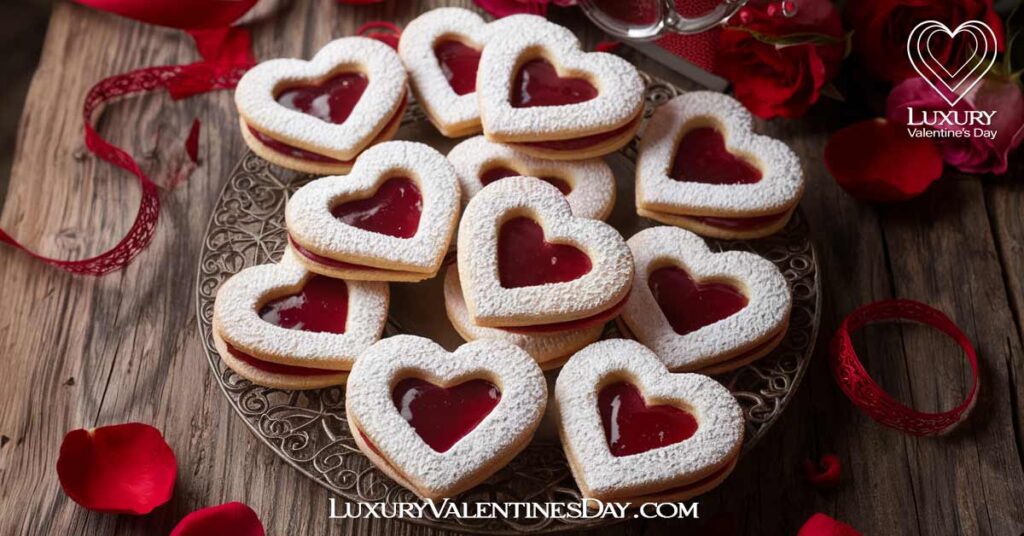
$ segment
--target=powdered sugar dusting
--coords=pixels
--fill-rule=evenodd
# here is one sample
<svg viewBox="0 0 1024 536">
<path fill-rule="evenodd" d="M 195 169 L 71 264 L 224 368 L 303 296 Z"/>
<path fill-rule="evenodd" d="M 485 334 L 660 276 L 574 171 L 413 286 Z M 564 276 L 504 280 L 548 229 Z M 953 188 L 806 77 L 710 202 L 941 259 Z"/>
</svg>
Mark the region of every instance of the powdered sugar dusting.
<svg viewBox="0 0 1024 536">
<path fill-rule="evenodd" d="M 476 92 L 459 95 L 452 89 L 435 55 L 434 48 L 442 39 L 455 39 L 481 51 L 492 36 L 499 35 L 508 27 L 525 24 L 554 26 L 541 17 L 534 15 L 515 15 L 499 19 L 487 25 L 477 13 L 461 8 L 438 8 L 425 13 L 415 19 L 403 30 L 398 49 L 399 54 L 409 73 L 411 83 L 419 101 L 430 119 L 443 134 L 450 136 L 465 135 L 479 130 L 479 115 Z"/>
<path fill-rule="evenodd" d="M 773 138 L 753 133 L 751 115 L 738 101 L 719 92 L 697 91 L 684 94 L 658 107 L 642 135 L 636 166 L 636 203 L 638 208 L 681 215 L 706 215 L 736 217 L 749 217 L 782 213 L 798 204 L 804 188 L 803 170 L 798 156 L 784 143 Z M 732 151 L 753 156 L 762 174 L 761 181 L 749 184 L 710 184 L 674 180 L 669 177 L 679 142 L 689 129 L 697 126 L 713 126 L 720 129 L 727 145 Z"/>
<path fill-rule="evenodd" d="M 695 482 L 726 466 L 737 456 L 743 439 L 744 419 L 740 405 L 726 388 L 709 377 L 697 374 L 671 374 L 652 351 L 633 341 L 614 339 L 592 344 L 574 355 L 560 372 L 555 389 L 555 399 L 563 445 L 577 481 L 586 496 L 604 499 L 632 497 L 651 494 Z M 694 435 L 681 442 L 629 456 L 617 457 L 612 455 L 605 436 L 598 407 L 598 395 L 601 388 L 618 379 L 629 381 L 640 389 L 648 403 L 671 403 L 687 410 L 697 419 L 698 427 Z"/>
<path fill-rule="evenodd" d="M 326 177 L 316 180 L 299 189 L 287 203 L 285 215 L 289 234 L 295 242 L 314 253 L 340 261 L 378 268 L 424 273 L 436 273 L 448 248 L 454 231 L 460 205 L 459 185 L 454 169 L 444 156 L 426 145 L 414 142 L 392 141 L 371 147 L 361 155 L 349 175 Z M 406 239 L 364 230 L 341 222 L 330 213 L 333 206 L 345 199 L 365 198 L 373 193 L 386 179 L 401 175 L 410 177 L 420 190 L 423 206 L 416 236 Z"/>
<path fill-rule="evenodd" d="M 329 42 L 309 61 L 294 59 L 276 59 L 263 62 L 249 70 L 240 80 L 235 91 L 235 103 L 246 124 L 280 141 L 344 161 L 353 159 L 369 144 L 397 110 L 405 93 L 407 74 L 398 55 L 388 46 L 376 40 L 362 37 L 348 37 Z M 341 124 L 329 123 L 302 112 L 287 108 L 276 101 L 276 94 L 280 89 L 291 85 L 315 82 L 343 70 L 364 72 L 368 79 L 368 85 L 347 119 Z"/>
<path fill-rule="evenodd" d="M 645 229 L 628 240 L 636 265 L 633 285 L 621 318 L 636 338 L 655 352 L 669 369 L 688 371 L 702 369 L 725 361 L 772 338 L 787 325 L 792 304 L 791 293 L 786 279 L 773 263 L 753 253 L 736 251 L 713 253 L 699 236 L 683 229 L 663 226 Z M 666 319 L 650 290 L 647 277 L 653 270 L 666 265 L 674 265 L 683 269 L 696 280 L 726 281 L 736 286 L 748 299 L 748 304 L 736 314 L 685 335 L 677 334 Z"/>
<path fill-rule="evenodd" d="M 400 474 L 418 488 L 416 492 L 426 496 L 449 497 L 502 468 L 503 463 L 495 463 L 514 454 L 530 440 L 545 410 L 547 398 L 546 382 L 540 368 L 524 350 L 510 343 L 492 340 L 471 341 L 450 354 L 430 339 L 407 335 L 401 335 L 381 340 L 360 357 L 348 380 L 346 406 L 350 424 L 356 424 Z M 497 405 L 475 428 L 443 454 L 431 449 L 399 413 L 392 401 L 392 388 L 399 380 L 411 376 L 420 377 L 439 385 L 457 384 L 476 378 L 483 378 L 493 382 L 501 391 L 501 398 Z"/>
<path fill-rule="evenodd" d="M 564 180 L 572 187 L 566 198 L 575 216 L 604 220 L 612 210 L 615 200 L 615 178 L 608 164 L 601 158 L 571 161 L 556 161 L 540 159 L 517 151 L 511 146 L 490 142 L 482 135 L 462 141 L 449 152 L 448 159 L 454 165 L 460 181 L 464 204 L 484 187 L 480 180 L 483 173 L 494 167 L 506 167 L 524 176 L 537 177 L 554 177 Z"/>
<path fill-rule="evenodd" d="M 604 325 L 597 325 L 582 329 L 575 329 L 547 334 L 534 334 L 516 333 L 501 329 L 478 326 L 473 322 L 465 305 L 461 290 L 457 267 L 453 266 L 448 268 L 445 278 L 444 290 L 446 310 L 450 320 L 460 335 L 469 340 L 491 339 L 509 342 L 523 348 L 543 367 L 550 361 L 557 361 L 600 338 Z"/>
<path fill-rule="evenodd" d="M 485 135 L 490 139 L 503 142 L 559 140 L 610 131 L 633 120 L 643 107 L 644 84 L 636 68 L 628 62 L 612 54 L 582 51 L 578 40 L 569 31 L 555 32 L 548 25 L 524 25 L 508 28 L 490 41 L 483 51 L 479 66 L 477 82 L 481 121 Z M 553 106 L 514 108 L 509 101 L 517 71 L 525 61 L 542 55 L 559 69 L 575 76 L 585 75 L 598 90 L 598 97 L 581 103 Z"/>
<path fill-rule="evenodd" d="M 236 348 L 258 359 L 271 362 L 307 367 L 346 370 L 350 369 L 359 354 L 379 339 L 386 321 L 389 294 L 387 284 L 370 282 L 346 281 L 348 293 L 348 313 L 343 334 L 320 333 L 284 328 L 265 321 L 259 315 L 259 310 L 268 300 L 298 292 L 313 275 L 287 254 L 280 263 L 255 266 L 244 269 L 224 282 L 216 294 L 213 321 L 220 336 Z"/>
<path fill-rule="evenodd" d="M 496 182 L 481 190 L 467 205 L 459 228 L 458 243 L 458 264 L 464 297 L 471 316 L 477 324 L 487 326 L 516 326 L 552 323 L 583 318 L 608 310 L 626 296 L 633 277 L 632 255 L 618 231 L 603 222 L 572 216 L 568 202 L 557 188 L 538 179 L 526 177 L 509 177 Z M 528 215 L 542 225 L 546 242 L 570 244 L 586 252 L 593 266 L 588 273 L 572 281 L 516 288 L 503 288 L 499 282 L 497 249 L 499 229 L 510 218 Z"/>
</svg>

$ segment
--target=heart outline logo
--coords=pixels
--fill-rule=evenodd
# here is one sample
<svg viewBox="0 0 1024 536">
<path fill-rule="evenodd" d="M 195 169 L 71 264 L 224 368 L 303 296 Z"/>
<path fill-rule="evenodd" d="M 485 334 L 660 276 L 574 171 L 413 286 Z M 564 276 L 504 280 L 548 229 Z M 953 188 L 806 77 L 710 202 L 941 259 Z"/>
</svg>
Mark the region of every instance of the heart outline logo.
<svg viewBox="0 0 1024 536">
<path fill-rule="evenodd" d="M 995 33 L 989 25 L 980 21 L 965 21 L 952 30 L 944 23 L 934 20 L 927 20 L 919 23 L 912 29 L 907 42 L 907 54 L 911 65 L 918 74 L 949 106 L 953 107 L 977 85 L 993 66 L 996 60 L 998 41 Z M 931 49 L 931 39 L 938 34 L 946 34 L 951 40 L 961 33 L 972 38 L 974 42 L 973 52 L 975 56 L 980 56 L 981 60 L 976 62 L 969 57 L 952 73 L 944 63 L 939 61 Z M 963 72 L 970 66 L 970 71 Z"/>
</svg>

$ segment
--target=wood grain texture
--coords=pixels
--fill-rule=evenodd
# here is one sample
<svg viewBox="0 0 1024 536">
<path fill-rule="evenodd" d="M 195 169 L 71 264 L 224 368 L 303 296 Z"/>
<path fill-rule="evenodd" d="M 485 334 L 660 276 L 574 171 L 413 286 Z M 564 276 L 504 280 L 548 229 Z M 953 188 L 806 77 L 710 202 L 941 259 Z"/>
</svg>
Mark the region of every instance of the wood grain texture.
<svg viewBox="0 0 1024 536">
<path fill-rule="evenodd" d="M 842 110 L 825 103 L 804 120 L 759 123 L 758 129 L 788 141 L 803 156 L 809 181 L 803 207 L 813 228 L 823 276 L 823 316 L 815 360 L 788 411 L 722 487 L 700 500 L 701 521 L 684 524 L 727 534 L 793 534 L 810 514 L 822 510 L 870 534 L 1021 534 L 1024 530 L 1022 307 L 1024 303 L 1024 184 L 1020 165 L 1003 179 L 947 176 L 920 199 L 889 208 L 859 204 L 837 188 L 821 162 L 822 146 Z M 230 409 L 210 375 L 196 330 L 193 277 L 206 221 L 225 179 L 243 151 L 229 91 L 174 102 L 160 95 L 128 99 L 109 108 L 101 122 L 102 133 L 131 151 L 159 181 L 171 177 L 185 166 L 181 144 L 194 117 L 202 120 L 201 164 L 188 182 L 162 194 L 163 211 L 153 244 L 126 270 L 100 279 L 72 277 L 6 249 L 0 252 L 0 281 L 6 305 L 0 313 L 0 350 L 5 382 L 0 401 L 0 534 L 165 534 L 190 510 L 234 500 L 244 501 L 259 512 L 270 534 L 436 534 L 421 528 L 395 522 L 326 520 L 328 495 L 262 447 Z M 0 223 L 46 254 L 76 259 L 106 249 L 130 226 L 138 198 L 134 178 L 92 157 L 82 146 L 80 108 L 86 90 L 100 78 L 141 66 L 190 62 L 197 56 L 182 34 L 142 25 L 63 2 L 55 6 L 38 70 L 29 89 L 9 191 Z M 983 375 L 979 403 L 972 418 L 949 438 L 917 439 L 882 428 L 854 409 L 836 388 L 827 367 L 827 341 L 843 316 L 862 303 L 896 296 L 923 300 L 943 310 L 962 327 L 978 349 Z M 54 469 L 59 443 L 66 430 L 134 420 L 149 422 L 162 429 L 179 458 L 180 474 L 172 502 L 142 518 L 90 514 L 61 493 Z M 870 327 L 855 342 L 869 369 L 895 397 L 926 410 L 950 408 L 964 396 L 969 376 L 957 347 L 934 332 L 917 326 Z M 393 2 L 355 8 L 317 0 L 298 0 L 285 13 L 254 28 L 257 56 L 309 56 L 331 38 L 350 34 L 364 21 L 382 19 L 405 23 L 429 5 L 472 2 Z M 844 485 L 831 492 L 817 491 L 803 481 L 801 462 L 827 452 L 837 452 L 844 464 Z M 650 521 L 617 525 L 602 534 L 678 534 L 680 522 Z M 558 11 L 558 20 L 576 28 L 590 44 L 602 37 L 571 11 Z M 624 52 L 645 69 L 685 86 L 685 81 L 634 53 Z"/>
</svg>

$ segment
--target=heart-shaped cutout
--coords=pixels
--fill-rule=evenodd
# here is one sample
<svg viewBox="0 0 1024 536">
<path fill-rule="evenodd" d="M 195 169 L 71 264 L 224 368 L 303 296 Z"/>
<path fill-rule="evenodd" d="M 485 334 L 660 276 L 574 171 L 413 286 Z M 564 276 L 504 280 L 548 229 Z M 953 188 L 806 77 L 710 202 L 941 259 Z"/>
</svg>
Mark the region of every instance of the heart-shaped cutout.
<svg viewBox="0 0 1024 536">
<path fill-rule="evenodd" d="M 464 203 L 485 187 L 501 180 L 517 176 L 535 177 L 556 187 L 567 199 L 575 216 L 595 219 L 604 219 L 609 215 L 615 203 L 616 191 L 615 178 L 608 164 L 600 158 L 558 161 L 537 158 L 516 150 L 508 145 L 491 142 L 482 136 L 476 136 L 460 143 L 449 152 L 448 159 L 455 167 L 459 177 Z"/>
<path fill-rule="evenodd" d="M 560 75 L 550 61 L 544 58 L 535 58 L 524 63 L 519 69 L 513 82 L 513 90 L 509 99 L 512 106 L 516 108 L 523 108 L 577 104 L 597 98 L 598 89 L 586 79 Z"/>
<path fill-rule="evenodd" d="M 259 311 L 259 317 L 266 322 L 285 328 L 318 333 L 328 333 L 341 334 L 345 332 L 348 313 L 348 284 L 343 280 L 330 278 L 323 276 L 314 276 L 309 278 L 297 293 L 273 299 L 262 306 Z"/>
<path fill-rule="evenodd" d="M 390 47 L 376 40 L 362 37 L 349 37 L 332 41 L 318 51 L 311 60 L 276 59 L 263 62 L 252 68 L 240 79 L 235 92 L 235 100 L 245 131 L 251 129 L 284 145 L 343 162 L 352 160 L 383 132 L 404 103 L 407 75 L 400 58 Z"/>
<path fill-rule="evenodd" d="M 345 202 L 333 208 L 331 212 L 340 222 L 368 231 L 400 238 L 409 238 L 414 237 L 419 226 L 423 205 L 422 196 L 419 189 L 413 181 L 407 177 L 394 177 L 386 180 L 373 195 L 367 198 Z"/>
<path fill-rule="evenodd" d="M 747 297 L 733 286 L 722 282 L 708 282 L 698 283 L 684 270 L 675 266 L 666 266 L 653 270 L 648 277 L 648 285 L 651 293 L 669 323 L 677 334 L 686 335 L 706 326 L 728 318 L 743 309 L 748 303 Z"/>
<path fill-rule="evenodd" d="M 244 377 L 256 383 L 277 388 L 301 389 L 316 388 L 340 383 L 360 353 L 379 339 L 387 318 L 388 286 L 381 283 L 337 280 L 310 273 L 296 260 L 295 254 L 287 250 L 280 263 L 262 265 L 246 268 L 225 281 L 217 291 L 213 314 L 214 341 L 226 364 Z"/>
<path fill-rule="evenodd" d="M 406 334 L 382 340 L 363 353 L 351 372 L 346 389 L 346 417 L 357 443 L 370 460 L 401 484 L 423 497 L 438 499 L 453 496 L 476 485 L 498 470 L 528 444 L 544 413 L 547 399 L 546 381 L 540 368 L 524 350 L 510 343 L 493 340 L 483 340 L 466 343 L 451 354 L 431 340 Z"/>
<path fill-rule="evenodd" d="M 691 130 L 684 134 L 677 147 L 670 177 L 678 181 L 691 182 L 700 182 L 708 184 L 752 184 L 761 180 L 762 174 L 756 167 L 744 159 L 730 152 L 725 145 L 725 139 L 719 131 L 711 127 L 700 127 Z"/>
<path fill-rule="evenodd" d="M 636 454 L 678 443 L 692 437 L 698 429 L 698 423 L 692 414 L 672 405 L 647 405 L 640 390 L 631 383 L 623 381 L 611 384 L 601 389 L 598 395 L 598 408 L 611 454 L 618 457 Z"/>
<path fill-rule="evenodd" d="M 474 379 L 445 388 L 419 378 L 407 378 L 398 382 L 392 393 L 392 399 L 401 416 L 408 422 L 427 445 L 437 452 L 443 453 L 468 434 L 491 412 L 501 399 L 500 389 L 492 383 L 483 379 Z"/>
<path fill-rule="evenodd" d="M 753 133 L 750 113 L 735 99 L 717 92 L 697 91 L 681 95 L 658 107 L 645 129 L 638 152 L 636 182 L 636 206 L 641 215 L 667 223 L 688 228 L 701 234 L 725 238 L 754 238 L 770 234 L 783 227 L 798 203 L 805 187 L 800 159 L 781 141 Z"/>
<path fill-rule="evenodd" d="M 577 353 L 565 364 L 556 381 L 554 397 L 562 443 L 573 474 L 583 496 L 608 501 L 641 501 L 649 497 L 668 500 L 682 500 L 714 487 L 726 477 L 737 459 L 743 439 L 744 421 L 742 409 L 728 389 L 705 375 L 670 373 L 653 352 L 637 342 L 621 339 L 612 339 L 594 343 Z"/>
<path fill-rule="evenodd" d="M 572 245 L 552 243 L 545 241 L 543 228 L 535 221 L 527 217 L 519 217 L 502 223 L 498 239 L 498 270 L 500 283 L 503 288 L 517 288 L 572 281 L 583 276 L 591 270 L 592 264 L 588 256 L 582 251 Z"/>
<path fill-rule="evenodd" d="M 557 324 L 593 317 L 614 308 L 626 296 L 632 276 L 632 261 L 628 248 L 616 230 L 601 221 L 574 217 L 566 199 L 555 187 L 533 178 L 513 177 L 493 183 L 471 199 L 464 212 L 458 235 L 458 263 L 464 298 L 475 324 L 490 327 L 509 327 Z"/>
<path fill-rule="evenodd" d="M 402 32 L 398 47 L 398 52 L 409 73 L 411 84 L 426 115 L 442 134 L 449 137 L 463 137 L 480 131 L 480 119 L 476 92 L 477 72 L 483 49 L 490 40 L 503 33 L 506 28 L 543 25 L 556 31 L 567 31 L 535 15 L 512 15 L 487 23 L 477 14 L 463 8 L 438 8 L 422 14 L 407 25 Z"/>
<path fill-rule="evenodd" d="M 550 24 L 508 28 L 489 42 L 482 52 L 477 79 L 481 121 L 485 135 L 494 142 L 542 142 L 580 138 L 609 132 L 634 123 L 643 108 L 644 83 L 635 67 L 621 58 L 610 54 L 583 51 L 578 40 L 569 31 L 553 31 Z M 577 154 L 560 157 L 578 159 L 581 155 Z M 614 151 L 617 147 L 609 146 L 606 152 Z"/>
<path fill-rule="evenodd" d="M 362 280 L 411 281 L 426 279 L 436 274 L 447 251 L 454 230 L 460 204 L 458 180 L 452 167 L 442 155 L 426 145 L 412 142 L 388 142 L 373 147 L 362 154 L 349 175 L 318 179 L 299 189 L 286 205 L 286 220 L 290 237 L 302 263 L 311 270 L 328 276 Z"/>
<path fill-rule="evenodd" d="M 753 253 L 741 251 L 712 252 L 698 235 L 674 227 L 652 227 L 635 234 L 628 242 L 636 264 L 634 282 L 620 320 L 636 339 L 653 350 L 671 370 L 716 373 L 730 370 L 764 356 L 780 342 L 788 326 L 792 297 L 786 279 L 772 262 Z"/>
<path fill-rule="evenodd" d="M 328 123 L 343 124 L 348 118 L 368 86 L 368 77 L 362 72 L 343 72 L 331 76 L 321 83 L 310 85 L 299 85 L 287 87 L 276 96 L 276 100 L 286 108 L 299 111 Z"/>
<path fill-rule="evenodd" d="M 457 39 L 446 39 L 437 43 L 434 47 L 434 54 L 449 85 L 455 93 L 460 96 L 475 92 L 476 77 L 480 56 L 480 49 L 469 45 Z"/>
</svg>

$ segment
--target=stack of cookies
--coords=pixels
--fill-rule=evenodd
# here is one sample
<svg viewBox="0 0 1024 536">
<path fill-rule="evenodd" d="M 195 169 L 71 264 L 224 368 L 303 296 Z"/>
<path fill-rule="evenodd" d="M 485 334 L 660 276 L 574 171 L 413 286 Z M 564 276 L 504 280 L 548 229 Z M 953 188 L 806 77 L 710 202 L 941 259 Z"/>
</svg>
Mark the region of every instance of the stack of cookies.
<svg viewBox="0 0 1024 536">
<path fill-rule="evenodd" d="M 786 225 L 804 190 L 799 160 L 783 143 L 752 132 L 750 115 L 731 97 L 707 92 L 687 93 L 658 108 L 641 138 L 636 169 L 636 213 L 671 226 L 647 228 L 627 240 L 606 222 L 616 202 L 616 178 L 603 158 L 633 140 L 643 120 L 644 81 L 633 65 L 613 55 L 584 51 L 571 31 L 528 14 L 487 22 L 468 10 L 444 7 L 424 14 L 405 28 L 396 52 L 371 39 L 345 38 L 330 42 L 310 60 L 267 60 L 244 75 L 235 94 L 243 137 L 253 151 L 275 165 L 324 176 L 300 188 L 284 206 L 288 244 L 281 262 L 243 269 L 219 288 L 213 314 L 214 341 L 226 365 L 253 383 L 284 389 L 311 389 L 347 382 L 346 417 L 360 450 L 388 476 L 424 498 L 451 497 L 476 485 L 505 465 L 529 443 L 549 402 L 544 372 L 559 369 L 553 403 L 566 456 L 584 496 L 618 502 L 682 500 L 716 487 L 735 467 L 743 437 L 743 414 L 728 390 L 707 376 L 739 368 L 770 353 L 786 335 L 792 300 L 788 284 L 774 264 L 751 253 L 711 251 L 700 236 L 743 239 L 770 235 Z M 398 336 L 380 340 L 388 313 L 389 283 L 433 279 L 443 271 L 447 318 L 467 343 L 450 354 L 428 338 Z M 408 100 L 407 84 L 431 123 L 446 137 L 466 137 L 446 157 L 422 143 L 393 140 Z M 598 341 L 612 320 L 628 340 Z M 444 266 L 456 242 L 456 261 Z"/>
</svg>

